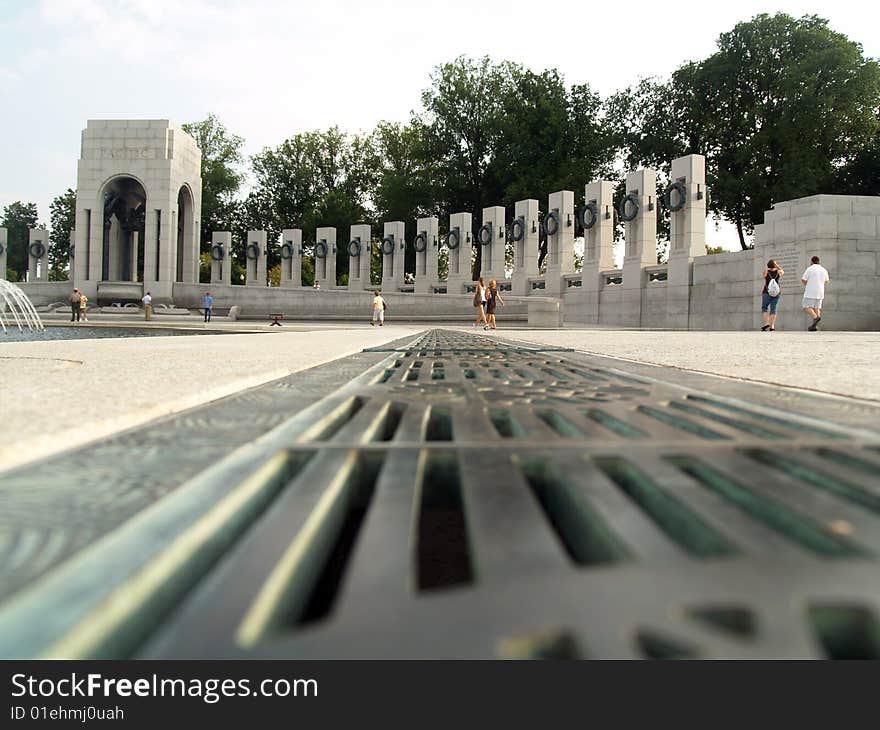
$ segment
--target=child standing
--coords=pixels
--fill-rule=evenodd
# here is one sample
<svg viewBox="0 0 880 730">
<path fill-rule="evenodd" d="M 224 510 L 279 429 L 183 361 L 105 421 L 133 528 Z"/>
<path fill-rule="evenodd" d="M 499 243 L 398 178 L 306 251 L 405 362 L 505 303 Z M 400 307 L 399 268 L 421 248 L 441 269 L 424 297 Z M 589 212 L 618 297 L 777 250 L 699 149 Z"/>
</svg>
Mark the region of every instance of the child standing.
<svg viewBox="0 0 880 730">
<path fill-rule="evenodd" d="M 386 305 L 378 290 L 374 290 L 373 308 L 372 319 L 370 323 L 373 327 L 378 320 L 380 326 L 384 326 L 384 312 L 386 308 Z"/>
</svg>

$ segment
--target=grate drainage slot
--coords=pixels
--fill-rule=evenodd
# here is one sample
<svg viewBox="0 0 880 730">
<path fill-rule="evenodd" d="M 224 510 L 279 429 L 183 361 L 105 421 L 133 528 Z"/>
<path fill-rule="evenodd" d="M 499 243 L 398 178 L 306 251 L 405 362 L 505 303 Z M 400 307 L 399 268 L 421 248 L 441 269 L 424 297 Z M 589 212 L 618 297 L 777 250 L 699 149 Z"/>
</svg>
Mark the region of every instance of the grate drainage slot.
<svg viewBox="0 0 880 730">
<path fill-rule="evenodd" d="M 383 410 L 381 421 L 371 440 L 382 442 L 387 442 L 392 440 L 399 426 L 407 405 L 391 401 Z"/>
<path fill-rule="evenodd" d="M 817 472 L 787 457 L 760 449 L 746 450 L 745 453 L 760 463 L 787 474 L 820 490 L 853 503 L 876 514 L 880 514 L 880 496 L 823 472 Z"/>
<path fill-rule="evenodd" d="M 535 497 L 570 558 L 579 565 L 595 565 L 615 562 L 628 558 L 628 552 L 600 517 L 588 504 L 566 481 L 558 467 L 548 459 L 540 457 L 514 458 L 514 463 L 519 467 Z"/>
<path fill-rule="evenodd" d="M 425 441 L 453 441 L 453 436 L 452 419 L 450 410 L 446 407 L 430 406 L 428 412 L 427 422 L 425 430 Z"/>
<path fill-rule="evenodd" d="M 331 613 L 335 601 L 364 519 L 369 507 L 385 455 L 377 452 L 360 452 L 348 475 L 336 514 L 328 517 L 326 529 L 328 533 L 314 555 L 315 569 L 319 571 L 304 609 L 300 615 L 293 614 L 289 617 L 293 625 L 302 626 L 323 620 Z"/>
<path fill-rule="evenodd" d="M 758 418 L 769 423 L 773 423 L 792 430 L 811 433 L 834 439 L 840 438 L 840 435 L 835 433 L 804 424 L 770 415 L 759 413 L 740 407 L 720 401 L 696 395 L 689 394 L 685 397 L 690 400 L 706 404 L 716 408 L 726 410 L 748 416 Z"/>
<path fill-rule="evenodd" d="M 730 427 L 749 433 L 758 437 L 770 440 L 774 440 L 785 438 L 785 436 L 776 432 L 770 431 L 760 426 L 751 423 L 712 412 L 702 408 L 678 401 L 672 401 L 669 405 L 673 408 L 704 418 L 715 421 Z"/>
<path fill-rule="evenodd" d="M 540 410 L 535 412 L 538 417 L 559 435 L 565 438 L 584 438 L 584 432 L 569 420 L 555 411 L 551 410 Z"/>
<path fill-rule="evenodd" d="M 721 631 L 737 638 L 746 639 L 754 638 L 756 634 L 756 622 L 753 612 L 742 606 L 711 606 L 709 607 L 695 607 L 687 610 L 686 614 L 689 618 L 713 629 Z"/>
<path fill-rule="evenodd" d="M 841 604 L 818 604 L 807 607 L 807 616 L 809 624 L 829 659 L 861 660 L 880 660 L 880 623 L 871 611 L 862 606 Z"/>
<path fill-rule="evenodd" d="M 367 399 L 357 396 L 347 400 L 318 422 L 304 432 L 300 437 L 299 441 L 325 441 L 330 439 L 358 413 L 365 404 Z"/>
<path fill-rule="evenodd" d="M 665 534 L 686 551 L 699 557 L 715 557 L 731 555 L 737 552 L 730 543 L 681 502 L 660 488 L 643 471 L 621 458 L 596 458 L 595 462 L 598 468 L 610 478 Z"/>
<path fill-rule="evenodd" d="M 474 578 L 462 500 L 460 471 L 457 457 L 454 453 L 428 451 L 423 453 L 420 466 L 419 503 L 416 552 L 417 586 L 419 591 L 427 591 L 452 587 L 472 583 Z"/>
<path fill-rule="evenodd" d="M 563 630 L 551 630 L 522 636 L 506 637 L 497 642 L 496 654 L 502 659 L 523 660 L 573 660 L 586 658 L 575 637 L 571 632 Z"/>
<path fill-rule="evenodd" d="M 645 432 L 603 411 L 596 409 L 592 409 L 584 412 L 586 417 L 613 432 L 626 438 L 646 438 L 649 436 Z"/>
<path fill-rule="evenodd" d="M 691 659 L 699 657 L 696 650 L 688 645 L 672 640 L 653 631 L 641 630 L 636 634 L 636 642 L 639 649 L 645 658 L 659 660 Z"/>
<path fill-rule="evenodd" d="M 691 456 L 666 457 L 668 461 L 696 480 L 700 484 L 783 536 L 814 553 L 833 558 L 860 556 L 863 552 L 849 541 L 828 532 L 815 522 L 794 512 L 780 502 L 760 495 Z"/>
<path fill-rule="evenodd" d="M 850 454 L 831 449 L 821 448 L 816 451 L 820 456 L 827 460 L 851 469 L 854 469 L 875 477 L 880 476 L 880 469 L 877 465 Z"/>
<path fill-rule="evenodd" d="M 522 438 L 528 435 L 527 430 L 511 415 L 509 411 L 501 409 L 490 409 L 489 413 L 489 417 L 493 425 L 500 436 L 504 438 Z"/>
<path fill-rule="evenodd" d="M 650 406 L 641 405 L 636 409 L 640 412 L 666 424 L 693 434 L 705 439 L 714 440 L 729 440 L 728 436 L 719 433 L 696 423 L 690 420 Z"/>
</svg>

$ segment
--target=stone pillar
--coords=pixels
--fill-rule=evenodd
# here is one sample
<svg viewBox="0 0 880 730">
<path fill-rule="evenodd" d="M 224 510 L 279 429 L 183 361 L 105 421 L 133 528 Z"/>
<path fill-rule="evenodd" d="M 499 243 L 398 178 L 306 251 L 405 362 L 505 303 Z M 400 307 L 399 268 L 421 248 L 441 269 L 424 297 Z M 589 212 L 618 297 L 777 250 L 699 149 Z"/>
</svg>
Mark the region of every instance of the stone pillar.
<svg viewBox="0 0 880 730">
<path fill-rule="evenodd" d="M 75 272 L 75 250 L 76 236 L 75 229 L 71 229 L 69 236 L 69 247 L 68 262 L 69 266 L 68 279 L 70 282 L 74 282 Z M 135 251 L 135 257 L 132 270 L 134 276 L 137 277 L 137 257 Z M 5 273 L 5 268 L 0 267 L 0 278 L 2 278 Z"/>
<path fill-rule="evenodd" d="M 144 291 L 150 291 L 153 298 L 154 304 L 171 301 L 176 273 L 177 230 L 176 217 L 176 199 L 173 203 L 163 200 L 148 200 L 145 225 Z M 100 210 L 96 216 L 93 210 L 91 216 L 92 231 L 88 265 L 90 282 L 97 293 L 97 283 L 101 276 L 102 216 Z"/>
<path fill-rule="evenodd" d="M 450 216 L 449 231 L 445 240 L 449 253 L 449 258 L 447 282 L 447 294 L 463 294 L 466 282 L 472 281 L 472 214 L 466 213 L 454 213 Z"/>
<path fill-rule="evenodd" d="M 637 326 L 641 325 L 641 307 L 642 293 L 646 284 L 645 266 L 657 265 L 656 245 L 657 216 L 656 203 L 656 172 L 650 168 L 627 173 L 626 182 L 626 197 L 621 202 L 619 211 L 625 227 L 625 252 L 623 268 L 621 316 L 624 325 Z"/>
<path fill-rule="evenodd" d="M 302 288 L 302 229 L 284 229 L 282 233 L 281 258 L 281 275 L 280 284 L 281 288 Z"/>
<path fill-rule="evenodd" d="M 538 276 L 538 247 L 539 243 L 538 222 L 539 201 L 532 199 L 518 201 L 515 205 L 515 217 L 511 227 L 511 235 L 514 247 L 514 262 L 511 294 L 524 296 L 530 293 L 529 279 Z"/>
<path fill-rule="evenodd" d="M 670 246 L 667 273 L 667 314 L 670 327 L 689 327 L 689 311 L 690 289 L 693 282 L 693 258 L 706 255 L 706 214 L 707 192 L 705 181 L 705 156 L 693 154 L 672 160 L 671 183 L 666 193 L 670 214 Z"/>
<path fill-rule="evenodd" d="M 246 286 L 267 286 L 267 231 L 248 231 L 246 241 Z"/>
<path fill-rule="evenodd" d="M 389 292 L 399 291 L 404 282 L 405 230 L 405 224 L 401 221 L 385 222 L 381 246 L 382 256 L 382 286 L 384 291 Z"/>
<path fill-rule="evenodd" d="M 477 243 L 481 248 L 482 252 L 481 265 L 481 275 L 487 283 L 491 279 L 501 280 L 505 278 L 505 208 L 501 206 L 493 206 L 482 210 L 482 225 L 477 234 Z"/>
<path fill-rule="evenodd" d="M 332 227 L 321 227 L 316 230 L 315 259 L 315 278 L 319 283 L 321 288 L 331 289 L 336 287 L 336 229 Z"/>
<path fill-rule="evenodd" d="M 129 281 L 134 282 L 138 281 L 137 269 L 138 261 L 138 253 L 140 242 L 140 234 L 136 231 L 132 231 L 130 234 L 129 259 L 128 269 L 129 273 Z"/>
<path fill-rule="evenodd" d="M 585 311 L 581 312 L 578 321 L 589 323 L 599 323 L 599 293 L 602 288 L 601 271 L 614 268 L 613 245 L 614 222 L 613 209 L 614 184 L 609 181 L 596 181 L 585 186 L 585 209 L 583 213 L 584 233 L 584 257 L 582 273 L 582 288 L 585 294 Z"/>
<path fill-rule="evenodd" d="M 547 234 L 547 261 L 545 283 L 545 293 L 550 296 L 561 296 L 566 288 L 562 278 L 565 274 L 574 273 L 574 191 L 559 191 L 550 194 L 548 204 L 548 215 L 544 223 Z"/>
<path fill-rule="evenodd" d="M 49 236 L 48 231 L 44 229 L 30 229 L 28 243 L 28 282 L 44 282 L 48 281 L 48 258 Z M 39 275 L 38 272 L 38 261 L 39 263 Z"/>
<path fill-rule="evenodd" d="M 416 237 L 414 243 L 416 263 L 414 293 L 428 294 L 433 292 L 433 288 L 438 280 L 438 258 L 439 252 L 438 219 L 435 217 L 419 218 L 416 223 Z"/>
<path fill-rule="evenodd" d="M 8 254 L 7 250 L 8 242 L 8 233 L 6 227 L 0 227 L 0 279 L 7 280 L 7 258 Z"/>
<path fill-rule="evenodd" d="M 214 231 L 211 237 L 211 274 L 210 283 L 213 285 L 220 284 L 231 285 L 231 277 L 232 232 L 218 231 Z"/>
<path fill-rule="evenodd" d="M 369 224 L 358 224 L 350 227 L 350 236 L 348 245 L 349 263 L 349 281 L 348 288 L 352 291 L 362 291 L 370 288 L 371 228 Z"/>
</svg>

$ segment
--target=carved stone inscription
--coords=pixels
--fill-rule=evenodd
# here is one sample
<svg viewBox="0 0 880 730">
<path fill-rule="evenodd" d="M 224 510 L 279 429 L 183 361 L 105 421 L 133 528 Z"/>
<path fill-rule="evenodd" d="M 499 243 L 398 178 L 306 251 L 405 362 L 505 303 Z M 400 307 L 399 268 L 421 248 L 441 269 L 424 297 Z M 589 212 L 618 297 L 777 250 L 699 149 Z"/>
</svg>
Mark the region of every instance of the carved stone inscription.
<svg viewBox="0 0 880 730">
<path fill-rule="evenodd" d="M 766 249 L 767 259 L 773 258 L 786 274 L 782 277 L 781 288 L 783 293 L 799 292 L 801 288 L 800 281 L 800 277 L 805 267 L 802 253 L 796 248 L 775 249 Z M 761 263 L 766 265 L 766 260 Z"/>
<path fill-rule="evenodd" d="M 149 147 L 139 148 L 117 148 L 103 147 L 99 150 L 98 159 L 129 160 L 155 159 L 155 150 Z"/>
</svg>

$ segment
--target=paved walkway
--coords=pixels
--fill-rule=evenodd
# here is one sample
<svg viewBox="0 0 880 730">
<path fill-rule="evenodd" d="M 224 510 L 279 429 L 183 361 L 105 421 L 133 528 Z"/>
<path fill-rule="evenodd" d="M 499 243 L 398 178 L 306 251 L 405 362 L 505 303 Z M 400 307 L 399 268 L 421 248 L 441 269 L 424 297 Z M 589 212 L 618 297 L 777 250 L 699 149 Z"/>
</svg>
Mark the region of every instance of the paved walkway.
<svg viewBox="0 0 880 730">
<path fill-rule="evenodd" d="M 880 400 L 880 332 L 780 332 L 772 333 L 585 329 L 535 330 L 509 328 L 496 330 L 500 336 L 563 347 L 570 347 L 580 351 L 671 367 L 872 400 Z"/>
<path fill-rule="evenodd" d="M 0 444 L 0 472 L 116 432 L 311 367 L 420 331 L 420 327 L 389 325 L 381 329 L 360 325 L 318 327 L 314 325 L 270 331 L 263 334 L 228 334 L 220 336 L 157 337 L 0 343 L 0 411 L 3 415 L 3 435 Z M 253 323 L 242 323 L 242 328 L 254 330 Z"/>
</svg>

